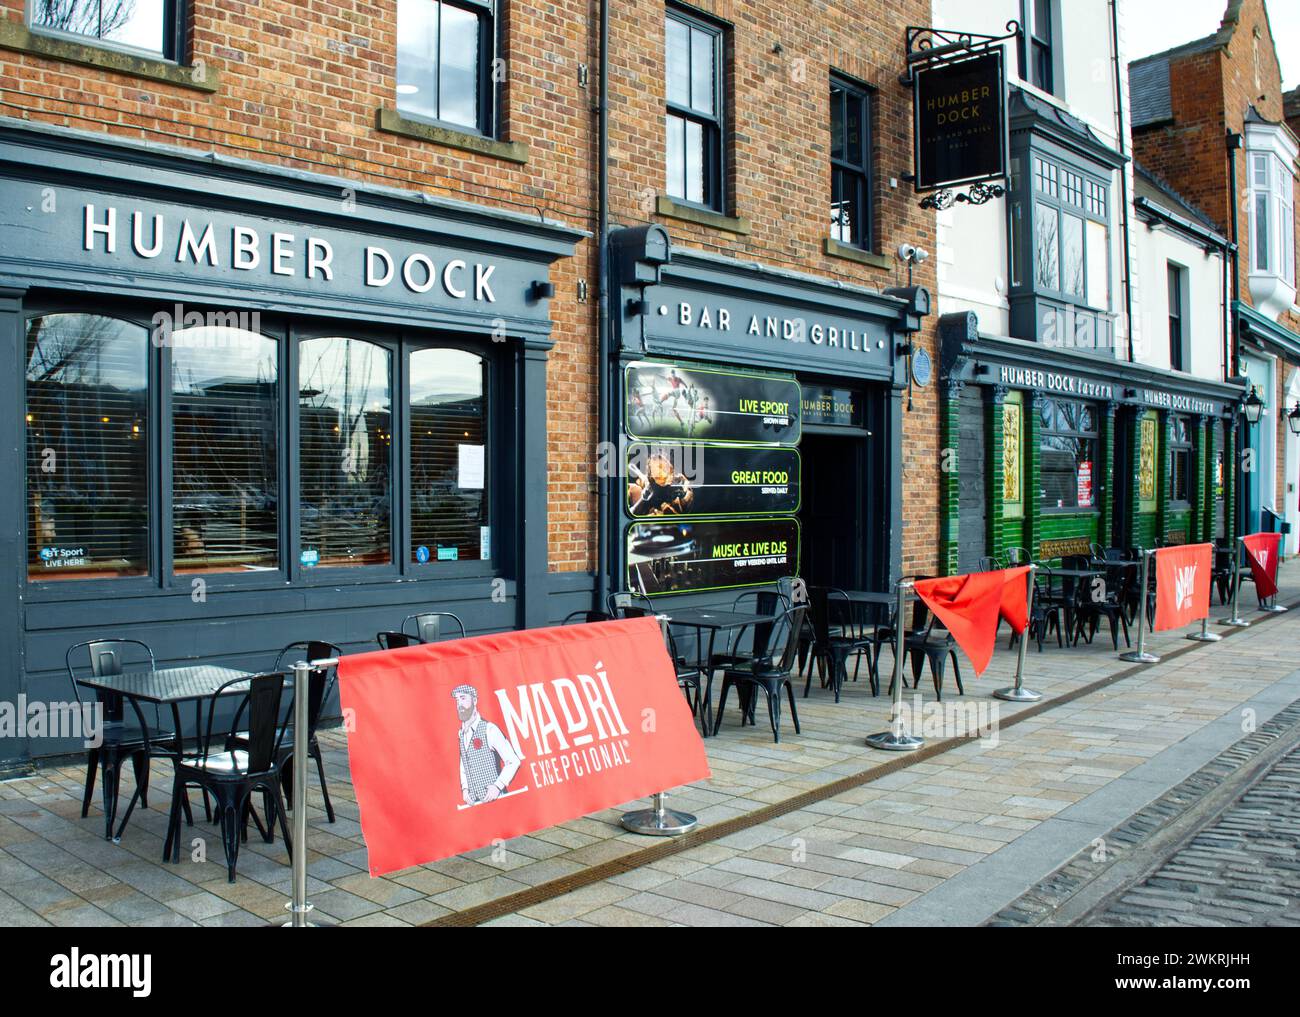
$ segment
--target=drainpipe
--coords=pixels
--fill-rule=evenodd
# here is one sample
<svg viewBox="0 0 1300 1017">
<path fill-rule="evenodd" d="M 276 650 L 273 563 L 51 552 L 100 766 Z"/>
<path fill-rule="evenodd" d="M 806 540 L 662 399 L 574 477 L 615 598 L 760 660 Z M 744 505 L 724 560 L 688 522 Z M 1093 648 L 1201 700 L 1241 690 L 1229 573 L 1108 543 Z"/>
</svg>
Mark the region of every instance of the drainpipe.
<svg viewBox="0 0 1300 1017">
<path fill-rule="evenodd" d="M 1131 280 L 1129 191 L 1127 179 L 1127 167 L 1121 164 L 1120 173 L 1121 197 L 1121 222 L 1123 279 L 1126 321 L 1128 332 L 1128 358 L 1130 363 L 1134 362 L 1134 331 Z M 1127 160 L 1125 137 L 1125 123 L 1122 106 L 1122 89 L 1118 34 L 1118 13 L 1116 0 L 1110 0 L 1112 56 L 1114 70 L 1117 134 L 1120 155 Z"/>
<path fill-rule="evenodd" d="M 1233 306 L 1231 319 L 1232 345 L 1232 359 L 1229 365 L 1229 377 L 1236 373 L 1240 358 L 1240 343 L 1237 322 L 1236 306 L 1240 299 L 1239 260 L 1237 171 L 1236 154 L 1244 145 L 1244 137 L 1239 133 L 1228 131 L 1226 138 L 1228 157 L 1230 212 L 1230 239 L 1232 246 L 1232 294 Z"/>
<path fill-rule="evenodd" d="M 1240 297 L 1237 175 L 1236 152 L 1244 146 L 1244 135 L 1228 130 L 1226 137 L 1229 178 L 1230 236 L 1232 247 L 1232 293 L 1233 305 L 1230 320 L 1230 341 L 1231 360 L 1227 367 L 1230 378 L 1240 369 L 1240 325 L 1237 307 Z M 1233 480 L 1234 526 L 1232 536 L 1234 540 L 1244 531 L 1246 496 L 1244 473 L 1234 469 Z M 1249 425 L 1240 411 L 1235 414 L 1235 458 L 1240 464 L 1249 436 Z"/>
<path fill-rule="evenodd" d="M 598 311 L 598 442 L 608 441 L 610 437 L 611 397 L 610 387 L 609 252 L 608 163 L 608 84 L 609 0 L 600 0 L 599 23 L 598 116 L 598 284 L 597 289 Z M 596 610 L 603 610 L 608 592 L 608 578 L 613 539 L 609 522 L 610 512 L 610 477 L 598 473 L 597 561 Z M 596 463 L 613 461 L 597 454 Z"/>
</svg>

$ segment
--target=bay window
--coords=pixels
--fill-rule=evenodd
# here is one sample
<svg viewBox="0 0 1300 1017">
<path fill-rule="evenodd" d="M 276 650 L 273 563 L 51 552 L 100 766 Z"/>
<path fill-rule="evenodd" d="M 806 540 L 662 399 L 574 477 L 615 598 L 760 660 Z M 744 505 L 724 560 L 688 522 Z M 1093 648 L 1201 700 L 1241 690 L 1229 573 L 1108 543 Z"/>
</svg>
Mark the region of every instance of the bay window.
<svg viewBox="0 0 1300 1017">
<path fill-rule="evenodd" d="M 1014 336 L 1056 346 L 1109 351 L 1113 346 L 1113 332 L 1108 187 L 1099 179 L 1095 179 L 1048 154 L 1028 149 L 1012 157 L 1011 200 L 1009 204 L 1011 329 Z"/>
</svg>

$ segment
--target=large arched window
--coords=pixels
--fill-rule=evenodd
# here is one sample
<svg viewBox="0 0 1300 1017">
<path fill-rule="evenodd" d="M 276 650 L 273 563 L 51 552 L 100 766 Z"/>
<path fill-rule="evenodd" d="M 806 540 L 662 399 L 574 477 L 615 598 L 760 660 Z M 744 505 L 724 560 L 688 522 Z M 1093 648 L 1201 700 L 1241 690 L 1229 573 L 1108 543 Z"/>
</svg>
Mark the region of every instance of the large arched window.
<svg viewBox="0 0 1300 1017">
<path fill-rule="evenodd" d="M 488 509 L 486 371 L 483 357 L 456 349 L 421 349 L 409 354 L 409 401 L 411 532 L 410 561 L 419 564 L 441 561 L 488 559 L 491 555 Z"/>
<path fill-rule="evenodd" d="M 203 326 L 171 331 L 172 466 L 174 571 L 178 573 L 228 572 L 273 569 L 279 567 L 278 502 L 278 343 L 273 339 L 244 329 L 221 326 Z"/>
<path fill-rule="evenodd" d="M 375 343 L 343 337 L 309 339 L 300 344 L 298 395 L 299 408 L 300 560 L 304 567 L 385 564 L 391 562 L 391 462 L 393 446 L 391 394 L 391 353 Z"/>
<path fill-rule="evenodd" d="M 148 574 L 148 414 L 147 383 L 148 331 L 142 326 L 100 315 L 71 313 L 37 316 L 28 323 L 26 348 L 27 504 L 27 555 L 29 579 L 36 581 Z"/>
</svg>

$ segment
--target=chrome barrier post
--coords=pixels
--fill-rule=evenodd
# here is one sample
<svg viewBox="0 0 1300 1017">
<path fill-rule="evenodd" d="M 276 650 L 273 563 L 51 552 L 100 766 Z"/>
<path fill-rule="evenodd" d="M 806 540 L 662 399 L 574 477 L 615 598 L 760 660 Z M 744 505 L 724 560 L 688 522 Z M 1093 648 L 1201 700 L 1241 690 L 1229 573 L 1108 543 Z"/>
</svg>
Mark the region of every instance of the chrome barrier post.
<svg viewBox="0 0 1300 1017">
<path fill-rule="evenodd" d="M 1216 633 L 1212 633 L 1208 629 L 1209 620 L 1207 607 L 1207 615 L 1201 619 L 1201 627 L 1199 632 L 1187 634 L 1185 638 L 1196 641 L 1207 642 L 1212 642 L 1221 641 L 1222 636 Z"/>
<path fill-rule="evenodd" d="M 1002 700 L 1014 702 L 1036 702 L 1042 698 L 1042 693 L 1023 688 L 1023 673 L 1035 592 L 1036 564 L 1030 564 L 1027 576 L 1027 620 L 1025 629 L 1020 635 L 1017 665 L 1014 686 L 998 690 L 993 693 L 994 697 Z"/>
<path fill-rule="evenodd" d="M 695 815 L 665 808 L 665 792 L 660 791 L 652 796 L 652 808 L 645 810 L 638 810 L 626 813 L 621 818 L 621 825 L 630 832 L 651 836 L 679 836 L 692 830 L 699 824 Z M 660 614 L 655 616 L 660 625 L 665 647 L 668 647 L 668 616 Z"/>
<path fill-rule="evenodd" d="M 902 707 L 903 669 L 902 663 L 906 629 L 905 611 L 907 592 L 913 588 L 911 580 L 898 583 L 895 626 L 893 694 L 891 708 L 891 730 L 874 734 L 866 738 L 866 745 L 876 749 L 890 751 L 908 751 L 923 747 L 923 739 L 908 734 L 903 720 Z"/>
<path fill-rule="evenodd" d="M 293 664 L 294 713 L 293 764 L 293 803 L 292 900 L 285 905 L 292 915 L 281 927 L 317 927 L 320 923 L 309 922 L 307 916 L 314 907 L 306 901 L 307 887 L 307 832 L 306 813 L 309 725 L 309 679 L 311 670 L 337 666 L 338 661 L 335 657 L 310 662 L 302 661 Z"/>
<path fill-rule="evenodd" d="M 1220 620 L 1220 624 L 1238 627 L 1248 627 L 1252 623 L 1242 617 L 1239 608 L 1239 598 L 1241 583 L 1241 555 L 1244 548 L 1244 538 L 1239 538 L 1234 558 L 1233 571 L 1232 575 L 1234 586 L 1232 602 L 1232 613 L 1231 617 Z"/>
<path fill-rule="evenodd" d="M 1149 564 L 1154 551 L 1143 549 L 1140 585 L 1140 595 L 1138 621 L 1138 644 L 1135 651 L 1129 651 L 1119 655 L 1119 659 L 1128 662 L 1151 664 L 1159 663 L 1160 658 L 1145 651 L 1146 621 L 1148 590 Z"/>
</svg>

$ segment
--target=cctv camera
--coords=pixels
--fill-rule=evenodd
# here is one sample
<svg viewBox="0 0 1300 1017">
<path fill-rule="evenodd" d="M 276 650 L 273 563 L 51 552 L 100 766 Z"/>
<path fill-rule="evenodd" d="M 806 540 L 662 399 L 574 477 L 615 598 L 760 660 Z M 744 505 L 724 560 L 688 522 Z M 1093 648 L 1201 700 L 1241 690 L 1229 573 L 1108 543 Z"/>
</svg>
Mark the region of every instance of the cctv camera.
<svg viewBox="0 0 1300 1017">
<path fill-rule="evenodd" d="M 901 261 L 909 261 L 913 259 L 917 252 L 914 245 L 904 242 L 898 247 L 898 255 Z"/>
<path fill-rule="evenodd" d="M 922 248 L 918 247 L 914 249 L 913 257 L 916 263 L 919 264 L 925 262 L 929 256 L 929 252 Z"/>
</svg>

